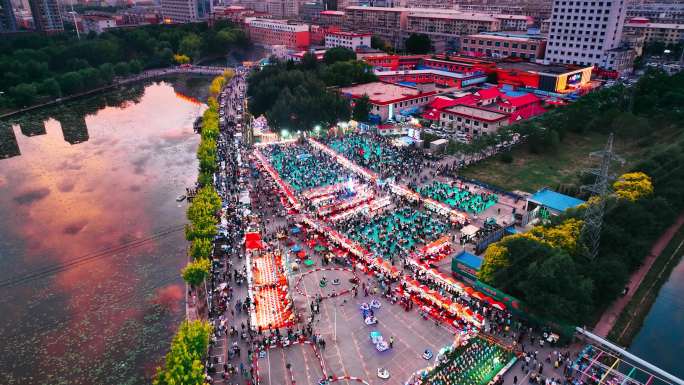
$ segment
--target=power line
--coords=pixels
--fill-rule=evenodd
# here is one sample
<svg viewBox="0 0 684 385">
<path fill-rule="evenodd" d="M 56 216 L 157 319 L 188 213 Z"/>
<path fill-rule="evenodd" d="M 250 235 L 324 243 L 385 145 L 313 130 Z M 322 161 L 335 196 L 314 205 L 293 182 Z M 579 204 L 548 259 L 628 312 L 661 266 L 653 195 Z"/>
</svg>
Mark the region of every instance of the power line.
<svg viewBox="0 0 684 385">
<path fill-rule="evenodd" d="M 177 225 L 154 233 L 149 236 L 115 246 L 102 249 L 76 257 L 65 262 L 59 263 L 18 276 L 10 278 L 0 281 L 0 288 L 4 288 L 22 284 L 58 273 L 81 265 L 98 259 L 110 256 L 116 253 L 139 247 L 148 243 L 154 240 L 162 238 L 184 229 L 185 225 Z"/>
</svg>

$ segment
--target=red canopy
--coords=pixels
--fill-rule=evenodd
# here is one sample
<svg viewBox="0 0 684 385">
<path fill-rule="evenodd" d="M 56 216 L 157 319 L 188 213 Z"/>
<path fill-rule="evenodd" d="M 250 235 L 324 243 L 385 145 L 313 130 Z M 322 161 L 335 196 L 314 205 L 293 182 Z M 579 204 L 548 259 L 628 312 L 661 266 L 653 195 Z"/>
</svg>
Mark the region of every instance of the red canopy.
<svg viewBox="0 0 684 385">
<path fill-rule="evenodd" d="M 502 311 L 506 310 L 505 309 L 505 305 L 503 303 L 494 301 L 492 304 L 492 307 L 496 308 Z"/>
<path fill-rule="evenodd" d="M 245 247 L 247 251 L 252 250 L 263 249 L 263 242 L 262 242 L 260 234 L 256 232 L 245 233 Z"/>
</svg>

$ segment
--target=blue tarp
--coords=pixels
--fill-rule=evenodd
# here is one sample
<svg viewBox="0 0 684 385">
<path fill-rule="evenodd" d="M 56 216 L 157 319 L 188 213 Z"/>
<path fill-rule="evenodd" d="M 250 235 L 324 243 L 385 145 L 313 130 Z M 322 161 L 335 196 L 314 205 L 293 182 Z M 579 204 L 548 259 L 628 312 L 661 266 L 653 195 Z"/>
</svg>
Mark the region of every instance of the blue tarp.
<svg viewBox="0 0 684 385">
<path fill-rule="evenodd" d="M 461 253 L 454 257 L 455 260 L 468 266 L 475 270 L 479 270 L 482 264 L 483 260 L 482 258 L 476 255 L 470 253 L 466 251 L 462 251 Z"/>
<path fill-rule="evenodd" d="M 573 197 L 558 193 L 549 189 L 545 188 L 538 191 L 527 200 L 555 211 L 562 212 L 567 209 L 572 208 L 584 203 L 584 201 Z"/>
</svg>

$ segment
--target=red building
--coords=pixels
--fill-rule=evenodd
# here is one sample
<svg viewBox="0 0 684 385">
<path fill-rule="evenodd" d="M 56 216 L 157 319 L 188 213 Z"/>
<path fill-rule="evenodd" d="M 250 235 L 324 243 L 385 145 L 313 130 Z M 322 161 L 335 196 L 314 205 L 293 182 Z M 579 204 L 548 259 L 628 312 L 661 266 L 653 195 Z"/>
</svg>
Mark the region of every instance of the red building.
<svg viewBox="0 0 684 385">
<path fill-rule="evenodd" d="M 340 27 L 334 25 L 328 26 L 310 25 L 310 44 L 319 45 L 325 45 L 325 35 L 331 33 L 338 32 L 342 29 Z"/>
<path fill-rule="evenodd" d="M 310 44 L 310 36 L 309 25 L 305 24 L 291 24 L 284 20 L 259 19 L 255 18 L 249 18 L 245 20 L 250 38 L 253 42 L 266 45 L 282 45 L 292 49 L 306 49 Z"/>
<path fill-rule="evenodd" d="M 375 56 L 364 57 L 363 60 L 370 65 L 379 69 L 393 71 L 402 70 L 415 69 L 424 58 L 429 58 L 429 55 L 381 55 Z"/>
</svg>

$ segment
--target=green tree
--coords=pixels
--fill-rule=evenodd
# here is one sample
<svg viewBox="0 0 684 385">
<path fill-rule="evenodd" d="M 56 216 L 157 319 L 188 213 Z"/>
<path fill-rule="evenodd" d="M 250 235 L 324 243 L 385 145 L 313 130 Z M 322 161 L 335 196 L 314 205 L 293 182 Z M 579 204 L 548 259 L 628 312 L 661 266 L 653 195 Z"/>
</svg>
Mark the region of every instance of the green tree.
<svg viewBox="0 0 684 385">
<path fill-rule="evenodd" d="M 355 99 L 355 103 L 352 112 L 352 119 L 361 122 L 366 122 L 369 120 L 369 116 L 371 109 L 371 105 L 370 100 L 367 94 L 364 94 L 361 98 Z"/>
<path fill-rule="evenodd" d="M 58 82 L 63 94 L 68 95 L 74 94 L 82 91 L 84 86 L 82 78 L 80 72 L 68 72 L 58 77 Z"/>
<path fill-rule="evenodd" d="M 205 385 L 204 374 L 205 369 L 202 363 L 207 354 L 212 330 L 212 326 L 206 321 L 201 321 L 183 321 L 173 339 L 163 367 L 158 367 L 153 383 L 155 385 Z"/>
<path fill-rule="evenodd" d="M 378 36 L 374 35 L 372 36 L 371 37 L 371 46 L 372 48 L 384 51 L 388 53 L 392 53 L 392 49 L 391 48 L 387 42 Z"/>
<path fill-rule="evenodd" d="M 311 52 L 306 52 L 302 57 L 300 65 L 302 69 L 307 70 L 316 70 L 318 67 L 318 61 L 315 54 Z"/>
<path fill-rule="evenodd" d="M 183 278 L 187 283 L 193 287 L 196 287 L 202 283 L 210 273 L 210 266 L 211 262 L 206 258 L 201 258 L 188 263 L 183 269 L 181 274 Z"/>
<path fill-rule="evenodd" d="M 430 52 L 432 48 L 432 44 L 431 40 L 429 36 L 424 34 L 418 34 L 412 33 L 405 41 L 405 48 L 408 53 L 419 54 L 426 54 Z"/>
<path fill-rule="evenodd" d="M 38 85 L 37 89 L 40 94 L 45 95 L 52 97 L 61 97 L 61 92 L 59 84 L 54 78 L 47 78 Z"/>
<path fill-rule="evenodd" d="M 213 246 L 213 240 L 209 239 L 198 238 L 192 242 L 190 254 L 193 259 L 203 259 L 201 258 L 207 259 L 211 257 Z"/>
<path fill-rule="evenodd" d="M 130 74 L 130 68 L 129 63 L 125 62 L 119 62 L 115 64 L 114 69 L 114 73 L 118 76 L 125 76 Z"/>
<path fill-rule="evenodd" d="M 202 44 L 202 39 L 196 33 L 192 33 L 187 35 L 180 41 L 179 48 L 180 53 L 190 57 L 196 61 L 199 57 Z"/>
<path fill-rule="evenodd" d="M 143 71 L 143 67 L 142 63 L 138 60 L 134 59 L 129 62 L 129 70 L 131 74 L 138 74 L 142 72 Z"/>
<path fill-rule="evenodd" d="M 37 96 L 38 92 L 36 86 L 31 83 L 23 83 L 13 87 L 9 91 L 9 97 L 13 100 L 15 105 L 19 107 L 23 107 L 31 105 L 34 101 Z"/>
<path fill-rule="evenodd" d="M 114 65 L 111 63 L 105 63 L 99 66 L 100 75 L 102 79 L 102 81 L 106 84 L 111 84 L 113 80 L 114 76 Z"/>
<path fill-rule="evenodd" d="M 356 60 L 356 53 L 348 48 L 342 47 L 335 47 L 327 50 L 324 55 L 324 62 L 329 65 L 337 62 L 341 62 L 353 60 Z"/>
</svg>

